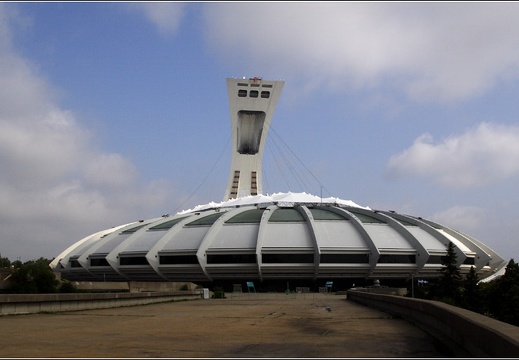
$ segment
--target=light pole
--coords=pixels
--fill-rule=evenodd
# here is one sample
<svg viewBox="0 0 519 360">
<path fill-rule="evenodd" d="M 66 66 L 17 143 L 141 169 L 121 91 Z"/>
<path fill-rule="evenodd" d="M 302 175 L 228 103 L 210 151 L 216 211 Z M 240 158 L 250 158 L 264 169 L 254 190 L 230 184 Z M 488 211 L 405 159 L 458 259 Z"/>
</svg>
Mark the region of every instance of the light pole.
<svg viewBox="0 0 519 360">
<path fill-rule="evenodd" d="M 414 276 L 415 275 L 411 274 L 412 286 L 411 285 L 412 291 L 412 298 L 414 298 Z"/>
</svg>

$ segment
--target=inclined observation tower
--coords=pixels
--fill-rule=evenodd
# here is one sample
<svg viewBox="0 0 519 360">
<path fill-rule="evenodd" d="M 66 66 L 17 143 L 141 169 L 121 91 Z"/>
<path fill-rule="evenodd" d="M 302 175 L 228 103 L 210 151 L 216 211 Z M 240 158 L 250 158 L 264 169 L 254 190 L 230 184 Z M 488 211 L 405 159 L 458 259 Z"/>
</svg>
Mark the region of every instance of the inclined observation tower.
<svg viewBox="0 0 519 360">
<path fill-rule="evenodd" d="M 285 81 L 264 81 L 259 78 L 255 77 L 248 80 L 227 78 L 227 84 L 232 132 L 232 160 L 228 182 L 223 201 L 247 196 L 262 194 L 262 161 L 265 144 L 274 110 L 280 96 Z"/>
</svg>

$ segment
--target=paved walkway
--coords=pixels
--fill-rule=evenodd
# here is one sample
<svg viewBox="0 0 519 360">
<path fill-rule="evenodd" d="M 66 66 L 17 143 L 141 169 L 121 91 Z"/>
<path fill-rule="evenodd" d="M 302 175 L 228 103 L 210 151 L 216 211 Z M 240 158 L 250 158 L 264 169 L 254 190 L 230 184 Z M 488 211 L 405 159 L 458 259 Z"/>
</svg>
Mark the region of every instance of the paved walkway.
<svg viewBox="0 0 519 360">
<path fill-rule="evenodd" d="M 0 357 L 86 358 L 103 357 L 201 358 L 260 357 L 296 358 L 341 357 L 446 357 L 435 346 L 431 338 L 418 328 L 400 319 L 393 318 L 387 314 L 346 300 L 344 295 L 320 294 L 226 294 L 227 298 L 163 303 L 141 306 L 59 313 L 9 316 L 1 317 Z"/>
</svg>

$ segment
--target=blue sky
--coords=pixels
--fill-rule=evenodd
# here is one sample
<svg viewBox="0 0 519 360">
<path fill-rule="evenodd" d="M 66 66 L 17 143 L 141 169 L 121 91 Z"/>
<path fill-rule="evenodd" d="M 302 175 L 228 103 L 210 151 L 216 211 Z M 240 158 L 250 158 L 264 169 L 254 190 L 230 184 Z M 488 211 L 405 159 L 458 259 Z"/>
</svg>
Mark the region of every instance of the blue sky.
<svg viewBox="0 0 519 360">
<path fill-rule="evenodd" d="M 42 256 L 52 258 L 84 236 L 113 226 L 183 210 L 223 198 L 231 159 L 229 139 L 231 134 L 225 78 L 242 76 L 286 81 L 275 113 L 264 159 L 264 193 L 299 192 L 338 197 L 373 209 L 392 210 L 437 221 L 478 239 L 506 258 L 519 258 L 518 186 L 519 174 L 519 4 L 514 2 L 372 2 L 244 2 L 134 3 L 114 2 L 0 2 L 0 207 L 0 255 L 24 261 Z M 311 180 L 299 183 L 294 172 Z"/>
</svg>

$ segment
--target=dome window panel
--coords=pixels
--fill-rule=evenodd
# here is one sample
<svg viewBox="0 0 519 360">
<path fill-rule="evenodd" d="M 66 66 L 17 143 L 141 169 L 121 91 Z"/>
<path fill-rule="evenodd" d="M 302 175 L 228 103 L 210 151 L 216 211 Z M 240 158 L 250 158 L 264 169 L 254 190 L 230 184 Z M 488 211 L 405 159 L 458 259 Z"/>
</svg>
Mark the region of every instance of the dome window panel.
<svg viewBox="0 0 519 360">
<path fill-rule="evenodd" d="M 255 252 L 254 254 L 207 254 L 207 263 L 210 264 L 257 264 L 257 259 Z"/>
<path fill-rule="evenodd" d="M 188 216 L 183 216 L 185 217 L 181 217 L 170 220 L 157 225 L 153 226 L 148 229 L 148 231 L 156 231 L 154 230 L 162 231 L 171 229 L 172 227 L 187 217 Z"/>
<path fill-rule="evenodd" d="M 348 211 L 350 212 L 362 222 L 362 223 L 367 224 L 381 224 L 385 223 L 385 222 L 379 219 L 362 213 L 349 210 Z"/>
<path fill-rule="evenodd" d="M 322 263 L 336 263 L 338 264 L 343 263 L 347 264 L 348 263 L 369 263 L 369 254 L 321 254 L 320 261 Z"/>
<path fill-rule="evenodd" d="M 75 260 L 70 260 L 70 267 L 73 268 L 80 268 L 82 267 L 77 259 L 73 259 Z"/>
<path fill-rule="evenodd" d="M 475 258 L 473 257 L 468 257 L 464 260 L 463 264 L 466 265 L 475 265 Z"/>
<path fill-rule="evenodd" d="M 217 212 L 210 215 L 205 216 L 189 223 L 185 225 L 186 227 L 195 226 L 208 226 L 213 225 L 216 220 L 226 212 Z"/>
<path fill-rule="evenodd" d="M 134 233 L 145 226 L 149 224 L 150 223 L 141 223 L 140 225 L 132 227 L 121 232 L 121 234 L 130 234 Z"/>
<path fill-rule="evenodd" d="M 278 263 L 314 263 L 314 254 L 300 253 L 271 253 L 267 254 L 262 254 L 262 262 L 267 264 Z"/>
<path fill-rule="evenodd" d="M 159 258 L 159 264 L 162 265 L 170 265 L 191 264 L 200 264 L 196 255 L 160 255 Z"/>
<path fill-rule="evenodd" d="M 247 224 L 251 223 L 255 224 L 259 224 L 261 220 L 261 218 L 265 210 L 266 209 L 255 209 L 251 210 L 245 211 L 231 218 L 224 223 L 229 224 Z"/>
<path fill-rule="evenodd" d="M 380 264 L 415 264 L 416 262 L 416 255 L 406 254 L 381 254 L 378 260 L 379 265 Z"/>
<path fill-rule="evenodd" d="M 315 221 L 326 220 L 345 221 L 349 221 L 349 219 L 335 212 L 328 210 L 312 208 L 308 208 L 311 213 Z"/>
<path fill-rule="evenodd" d="M 93 267 L 108 267 L 110 266 L 106 258 L 91 258 L 90 261 L 90 266 Z"/>
<path fill-rule="evenodd" d="M 149 263 L 145 256 L 131 256 L 127 257 L 120 257 L 119 262 L 120 266 L 134 266 L 149 265 Z"/>
<path fill-rule="evenodd" d="M 269 219 L 269 222 L 305 222 L 305 220 L 303 216 L 298 210 L 291 208 L 277 208 L 273 213 Z"/>
<path fill-rule="evenodd" d="M 432 255 L 427 259 L 427 264 L 439 264 L 441 265 L 443 261 L 444 256 L 440 256 Z"/>
</svg>

